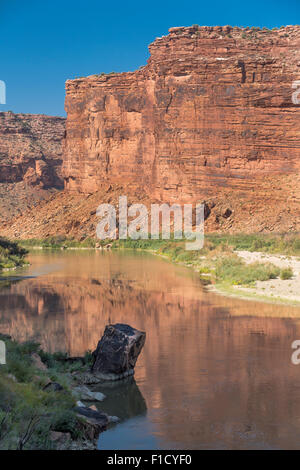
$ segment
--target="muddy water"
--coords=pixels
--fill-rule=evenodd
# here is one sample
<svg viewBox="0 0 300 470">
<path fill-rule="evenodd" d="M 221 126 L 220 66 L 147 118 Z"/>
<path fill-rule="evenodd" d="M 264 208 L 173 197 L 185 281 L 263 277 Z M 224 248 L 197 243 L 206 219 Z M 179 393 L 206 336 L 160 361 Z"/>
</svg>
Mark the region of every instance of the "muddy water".
<svg viewBox="0 0 300 470">
<path fill-rule="evenodd" d="M 31 339 L 40 342 L 43 348 L 50 351 L 64 350 L 73 355 L 79 355 L 95 347 L 107 323 L 124 322 L 147 332 L 146 344 L 136 368 L 135 380 L 100 389 L 108 396 L 100 408 L 121 418 L 121 422 L 100 436 L 99 447 L 104 449 L 139 448 L 162 449 L 167 448 L 198 449 L 300 448 L 300 367 L 291 363 L 291 341 L 300 338 L 300 309 L 229 298 L 205 292 L 194 273 L 153 256 L 139 253 L 103 253 L 91 251 L 53 253 L 38 253 L 31 255 L 31 266 L 13 273 L 22 276 L 34 276 L 0 289 L 0 331 L 22 341 Z"/>
</svg>

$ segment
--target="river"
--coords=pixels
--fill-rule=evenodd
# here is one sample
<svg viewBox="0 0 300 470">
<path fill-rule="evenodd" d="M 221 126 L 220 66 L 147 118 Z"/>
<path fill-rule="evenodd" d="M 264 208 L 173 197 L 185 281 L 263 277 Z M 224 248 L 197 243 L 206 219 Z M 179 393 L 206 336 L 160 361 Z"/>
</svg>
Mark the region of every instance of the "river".
<svg viewBox="0 0 300 470">
<path fill-rule="evenodd" d="M 76 250 L 55 252 L 37 251 L 30 255 L 30 266 L 16 270 L 12 275 L 24 278 L 0 289 L 0 332 L 12 335 L 17 341 L 36 340 L 47 351 L 66 351 L 75 357 L 95 348 L 106 324 L 121 322 L 146 331 L 147 337 L 145 346 L 137 363 L 135 377 L 129 381 L 98 388 L 108 396 L 100 408 L 111 415 L 117 415 L 122 421 L 99 436 L 99 449 L 300 449 L 300 367 L 291 363 L 291 343 L 300 337 L 300 308 L 223 297 L 205 290 L 195 273 L 190 270 L 149 254 L 138 252 L 102 252 Z"/>
</svg>

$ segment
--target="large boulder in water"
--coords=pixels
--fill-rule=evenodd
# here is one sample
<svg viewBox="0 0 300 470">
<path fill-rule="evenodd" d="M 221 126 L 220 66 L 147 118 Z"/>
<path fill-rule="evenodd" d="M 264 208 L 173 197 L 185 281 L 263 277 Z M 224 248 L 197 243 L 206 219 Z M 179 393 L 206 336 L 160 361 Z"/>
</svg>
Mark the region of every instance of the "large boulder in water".
<svg viewBox="0 0 300 470">
<path fill-rule="evenodd" d="M 135 365 L 138 357 L 144 345 L 146 337 L 146 333 L 125 324 L 106 325 L 103 336 L 99 342 L 97 348 L 93 353 L 94 361 L 91 371 L 99 376 L 100 375 L 103 380 L 118 380 L 133 374 Z"/>
</svg>

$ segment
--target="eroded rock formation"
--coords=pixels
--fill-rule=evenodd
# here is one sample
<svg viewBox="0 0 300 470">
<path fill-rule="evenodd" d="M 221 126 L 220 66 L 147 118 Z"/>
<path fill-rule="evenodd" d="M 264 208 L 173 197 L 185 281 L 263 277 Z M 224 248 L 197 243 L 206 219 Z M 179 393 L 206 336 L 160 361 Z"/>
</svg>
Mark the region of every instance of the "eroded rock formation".
<svg viewBox="0 0 300 470">
<path fill-rule="evenodd" d="M 30 185 L 45 188 L 53 187 L 62 188 L 62 176 L 61 172 L 62 160 L 62 142 L 65 130 L 65 119 L 60 117 L 55 117 L 43 115 L 19 114 L 15 114 L 11 112 L 0 112 L 0 183 L 15 183 L 24 181 Z"/>
<path fill-rule="evenodd" d="M 0 112 L 0 217 L 6 220 L 10 216 L 21 212 L 30 205 L 35 204 L 46 197 L 49 191 L 63 188 L 62 167 L 62 145 L 65 129 L 65 118 L 41 115 L 21 114 L 15 114 L 11 112 Z"/>
</svg>

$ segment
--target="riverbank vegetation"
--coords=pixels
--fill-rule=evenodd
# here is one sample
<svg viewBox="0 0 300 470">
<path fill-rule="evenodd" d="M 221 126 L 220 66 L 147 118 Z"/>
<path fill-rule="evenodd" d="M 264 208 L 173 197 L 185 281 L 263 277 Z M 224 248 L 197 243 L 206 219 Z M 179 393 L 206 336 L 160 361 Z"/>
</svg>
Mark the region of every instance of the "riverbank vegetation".
<svg viewBox="0 0 300 470">
<path fill-rule="evenodd" d="M 230 285 L 236 285 L 253 286 L 256 281 L 264 281 L 280 277 L 283 280 L 292 279 L 293 271 L 289 268 L 279 268 L 268 262 L 247 263 L 239 257 L 237 252 L 241 250 L 252 252 L 260 251 L 264 253 L 300 256 L 300 236 L 296 234 L 275 235 L 265 234 L 206 234 L 204 246 L 200 251 L 186 251 L 185 246 L 185 240 L 153 240 L 149 239 L 143 240 L 107 240 L 101 241 L 94 239 L 86 239 L 82 241 L 60 237 L 53 237 L 42 240 L 31 240 L 21 241 L 22 245 L 27 248 L 39 247 L 45 249 L 103 248 L 144 250 L 157 254 L 169 259 L 173 262 L 182 264 L 191 267 L 200 274 L 202 278 L 209 279 L 214 283 L 226 283 Z"/>
<path fill-rule="evenodd" d="M 30 449 L 56 449 L 57 442 L 53 437 L 53 432 L 60 433 L 65 437 L 69 436 L 72 441 L 80 442 L 84 437 L 85 430 L 84 423 L 78 417 L 75 410 L 76 400 L 71 391 L 72 372 L 86 369 L 90 364 L 91 357 L 88 353 L 84 359 L 69 362 L 64 354 L 51 354 L 43 352 L 37 343 L 29 342 L 21 344 L 14 341 L 8 336 L 0 334 L 0 340 L 4 342 L 6 347 L 6 365 L 0 365 L 0 449 L 13 449 L 17 450 Z"/>
<path fill-rule="evenodd" d="M 29 249 L 41 248 L 44 249 L 62 249 L 83 248 L 95 248 L 97 243 L 96 239 L 87 238 L 83 240 L 80 240 L 69 238 L 62 236 L 54 236 L 43 239 L 35 239 L 21 240 L 20 243 L 24 248 Z"/>
<path fill-rule="evenodd" d="M 272 235 L 268 234 L 210 234 L 205 234 L 204 243 L 204 248 L 199 252 L 203 254 L 220 246 L 225 246 L 235 251 L 243 250 L 252 252 L 256 251 L 273 254 L 279 254 L 300 256 L 300 234 L 276 234 Z M 165 240 L 118 240 L 114 241 L 114 246 L 127 247 L 127 248 L 154 249 L 167 245 L 171 242 L 175 243 L 185 243 L 182 241 L 170 240 L 170 242 Z"/>
<path fill-rule="evenodd" d="M 203 249 L 199 251 L 187 251 L 183 242 L 170 241 L 164 243 L 160 241 L 150 247 L 144 247 L 139 242 L 139 249 L 150 249 L 156 253 L 169 259 L 173 262 L 183 264 L 192 268 L 199 273 L 202 278 L 210 278 L 213 283 L 227 283 L 231 285 L 239 285 L 252 286 L 258 280 L 263 281 L 276 278 L 281 275 L 281 270 L 277 267 L 270 263 L 265 263 L 257 262 L 248 264 L 238 256 L 233 247 L 227 242 L 221 241 L 218 239 L 207 239 Z M 119 247 L 128 246 L 127 242 L 119 241 L 112 246 L 118 245 Z M 132 247 L 132 242 L 128 245 Z M 287 276 L 288 272 L 283 274 Z"/>
<path fill-rule="evenodd" d="M 12 269 L 18 266 L 23 266 L 26 262 L 25 257 L 27 253 L 28 253 L 26 249 L 15 242 L 10 241 L 5 238 L 0 237 L 0 272 L 6 269 Z"/>
<path fill-rule="evenodd" d="M 214 249 L 220 245 L 226 245 L 230 247 L 234 250 L 258 251 L 267 253 L 300 256 L 300 234 L 288 234 L 205 234 L 205 239 L 204 250 L 211 245 Z M 90 238 L 86 238 L 82 240 L 72 239 L 62 236 L 54 236 L 43 239 L 36 239 L 20 240 L 20 244 L 24 247 L 29 249 L 36 247 L 48 249 L 88 248 L 93 248 L 113 243 L 113 247 L 149 250 L 163 247 L 172 243 L 183 245 L 184 241 L 172 240 L 153 240 L 149 239 L 143 240 L 99 240 Z"/>
</svg>

